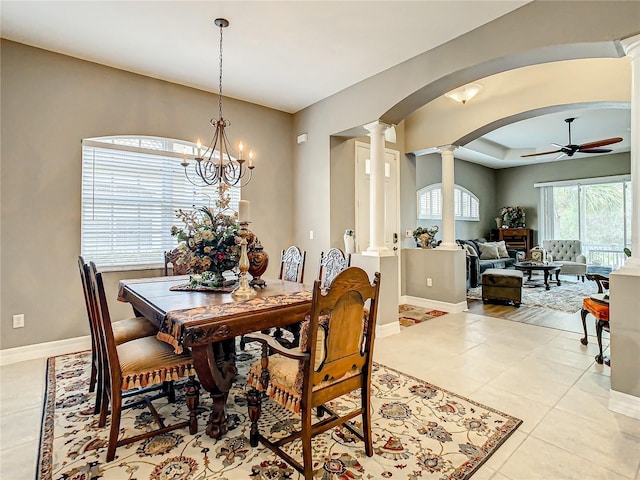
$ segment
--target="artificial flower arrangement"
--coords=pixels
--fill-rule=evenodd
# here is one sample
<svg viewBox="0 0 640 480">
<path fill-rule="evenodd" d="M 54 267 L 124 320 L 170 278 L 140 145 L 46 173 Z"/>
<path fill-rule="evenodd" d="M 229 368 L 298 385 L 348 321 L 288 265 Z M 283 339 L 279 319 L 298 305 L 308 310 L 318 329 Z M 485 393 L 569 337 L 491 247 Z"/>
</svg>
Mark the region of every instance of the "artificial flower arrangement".
<svg viewBox="0 0 640 480">
<path fill-rule="evenodd" d="M 501 208 L 500 212 L 500 216 L 502 219 L 502 223 L 503 227 L 523 227 L 525 224 L 525 212 L 523 207 L 519 206 L 506 206 Z"/>
<path fill-rule="evenodd" d="M 223 213 L 228 209 L 229 199 L 224 190 L 219 188 L 219 198 L 216 202 L 216 208 L 206 207 L 199 207 L 192 211 L 177 210 L 176 217 L 182 221 L 183 227 L 172 226 L 171 232 L 180 242 L 177 248 L 181 255 L 177 258 L 176 263 L 186 265 L 188 273 L 201 275 L 194 280 L 201 283 L 206 282 L 215 285 L 224 283 L 223 272 L 236 269 L 240 258 L 240 245 L 241 239 L 235 212 L 231 215 Z"/>
<path fill-rule="evenodd" d="M 431 248 L 434 242 L 436 233 L 439 231 L 439 227 L 436 225 L 430 228 L 426 227 L 417 227 L 413 232 L 414 241 L 415 240 L 418 247 L 425 248 Z"/>
</svg>

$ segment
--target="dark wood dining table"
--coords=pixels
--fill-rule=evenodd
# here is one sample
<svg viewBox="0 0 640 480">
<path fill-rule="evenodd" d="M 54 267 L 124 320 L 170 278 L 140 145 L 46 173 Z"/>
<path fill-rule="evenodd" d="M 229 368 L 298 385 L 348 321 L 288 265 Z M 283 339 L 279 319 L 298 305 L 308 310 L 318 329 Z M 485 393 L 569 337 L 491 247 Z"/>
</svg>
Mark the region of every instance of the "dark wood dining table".
<svg viewBox="0 0 640 480">
<path fill-rule="evenodd" d="M 235 337 L 248 333 L 275 327 L 281 327 L 302 321 L 311 308 L 312 293 L 303 284 L 279 280 L 266 279 L 266 287 L 257 291 L 257 296 L 249 300 L 235 300 L 229 292 L 192 291 L 174 290 L 189 282 L 189 276 L 174 277 L 156 277 L 143 279 L 121 280 L 117 299 L 131 304 L 135 312 L 151 320 L 159 328 L 157 338 L 172 345 L 177 353 L 189 348 L 193 357 L 195 369 L 202 387 L 211 395 L 212 409 L 205 432 L 211 437 L 217 439 L 227 433 L 228 429 L 225 407 L 229 391 L 237 375 Z"/>
</svg>

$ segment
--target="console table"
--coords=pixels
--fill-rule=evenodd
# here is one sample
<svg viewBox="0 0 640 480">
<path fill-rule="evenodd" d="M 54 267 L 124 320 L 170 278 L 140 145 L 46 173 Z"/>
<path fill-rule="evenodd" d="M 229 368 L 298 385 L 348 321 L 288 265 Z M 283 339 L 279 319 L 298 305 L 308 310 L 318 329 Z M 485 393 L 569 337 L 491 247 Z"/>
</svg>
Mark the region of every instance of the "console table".
<svg viewBox="0 0 640 480">
<path fill-rule="evenodd" d="M 502 228 L 500 229 L 492 229 L 490 233 L 491 241 L 505 241 L 506 248 L 509 248 L 524 251 L 528 257 L 529 252 L 533 245 L 533 230 L 524 228 Z"/>
</svg>

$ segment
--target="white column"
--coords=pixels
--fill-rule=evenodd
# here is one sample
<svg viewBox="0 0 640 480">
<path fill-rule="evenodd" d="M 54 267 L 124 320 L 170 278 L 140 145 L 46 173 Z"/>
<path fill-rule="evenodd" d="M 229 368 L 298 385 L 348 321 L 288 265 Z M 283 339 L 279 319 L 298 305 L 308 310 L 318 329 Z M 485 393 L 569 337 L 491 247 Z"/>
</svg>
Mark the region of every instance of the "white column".
<svg viewBox="0 0 640 480">
<path fill-rule="evenodd" d="M 454 157 L 453 152 L 456 147 L 452 145 L 446 145 L 438 148 L 441 153 L 442 159 L 442 242 L 437 248 L 448 250 L 456 250 L 461 248 L 455 243 L 454 188 Z"/>
<path fill-rule="evenodd" d="M 369 245 L 367 252 L 380 252 L 389 251 L 384 242 L 385 222 L 385 168 L 384 161 L 385 139 L 384 135 L 389 125 L 377 121 L 364 126 L 370 133 L 370 230 Z"/>
<path fill-rule="evenodd" d="M 632 214 L 631 221 L 631 248 L 632 256 L 627 259 L 623 269 L 630 269 L 640 272 L 640 35 L 635 36 L 621 41 L 621 42 L 627 56 L 631 57 L 632 80 L 631 103 L 630 161 L 631 165 L 631 210 Z"/>
</svg>

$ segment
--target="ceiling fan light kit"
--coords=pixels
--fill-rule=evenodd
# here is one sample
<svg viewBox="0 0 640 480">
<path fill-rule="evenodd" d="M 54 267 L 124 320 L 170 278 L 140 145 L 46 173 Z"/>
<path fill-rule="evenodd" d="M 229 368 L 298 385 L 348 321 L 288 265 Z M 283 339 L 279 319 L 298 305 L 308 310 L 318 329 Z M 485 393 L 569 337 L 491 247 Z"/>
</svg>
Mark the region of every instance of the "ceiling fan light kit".
<svg viewBox="0 0 640 480">
<path fill-rule="evenodd" d="M 599 148 L 604 146 L 614 144 L 622 141 L 622 137 L 617 137 L 585 143 L 578 145 L 572 143 L 571 136 L 571 125 L 576 118 L 576 117 L 564 119 L 568 125 L 569 137 L 568 144 L 563 146 L 559 144 L 553 143 L 551 144 L 559 148 L 557 150 L 535 153 L 533 154 L 521 155 L 521 157 L 529 157 L 547 155 L 558 153 L 561 153 L 556 159 L 557 161 L 565 156 L 571 157 L 576 153 L 589 153 L 596 154 L 609 153 L 613 149 Z"/>
</svg>

